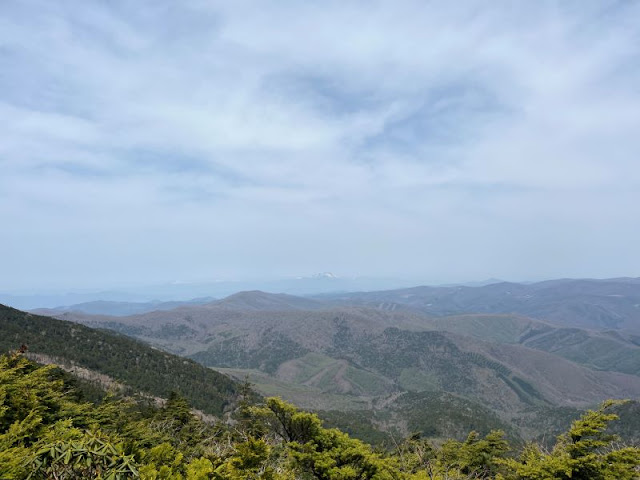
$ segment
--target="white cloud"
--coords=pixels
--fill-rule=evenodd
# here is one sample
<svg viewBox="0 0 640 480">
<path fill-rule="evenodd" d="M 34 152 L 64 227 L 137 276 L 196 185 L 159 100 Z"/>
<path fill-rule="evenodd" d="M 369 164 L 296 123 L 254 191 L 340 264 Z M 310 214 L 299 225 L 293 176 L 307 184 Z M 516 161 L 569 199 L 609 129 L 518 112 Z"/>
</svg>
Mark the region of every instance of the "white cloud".
<svg viewBox="0 0 640 480">
<path fill-rule="evenodd" d="M 576 2 L 527 4 L 471 2 L 252 2 L 111 3 L 107 4 L 6 1 L 0 7 L 0 167 L 0 222 L 10 226 L 0 246 L 8 261 L 0 287 L 56 282 L 63 264 L 67 283 L 94 277 L 146 280 L 210 276 L 318 271 L 339 263 L 344 272 L 421 276 L 434 281 L 503 276 L 514 278 L 634 274 L 640 266 L 631 259 L 640 233 L 633 225 L 638 213 L 640 82 L 640 7 L 634 3 Z"/>
</svg>

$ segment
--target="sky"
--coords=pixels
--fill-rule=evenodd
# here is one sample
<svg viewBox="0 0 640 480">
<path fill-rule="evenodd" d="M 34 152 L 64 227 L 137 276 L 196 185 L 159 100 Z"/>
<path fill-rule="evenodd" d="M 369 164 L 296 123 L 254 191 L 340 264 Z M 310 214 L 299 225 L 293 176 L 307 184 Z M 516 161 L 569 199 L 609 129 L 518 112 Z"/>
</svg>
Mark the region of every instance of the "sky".
<svg viewBox="0 0 640 480">
<path fill-rule="evenodd" d="M 242 1 L 59 1 L 2 0 L 0 8 L 0 290 L 107 287 L 116 285 L 287 277 L 329 271 L 337 275 L 407 278 L 426 283 L 479 280 L 491 277 L 519 280 L 571 277 L 640 276 L 640 2 L 576 1 Z"/>
</svg>

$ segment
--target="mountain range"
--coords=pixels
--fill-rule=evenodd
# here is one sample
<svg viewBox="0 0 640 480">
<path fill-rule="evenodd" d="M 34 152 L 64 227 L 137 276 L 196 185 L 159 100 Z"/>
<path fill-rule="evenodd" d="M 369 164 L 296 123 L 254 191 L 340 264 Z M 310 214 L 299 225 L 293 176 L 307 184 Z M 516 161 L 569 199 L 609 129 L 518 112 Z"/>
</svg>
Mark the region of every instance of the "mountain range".
<svg viewBox="0 0 640 480">
<path fill-rule="evenodd" d="M 203 305 L 182 305 L 174 309 L 119 317 L 73 312 L 45 312 L 63 319 L 120 332 L 241 379 L 248 377 L 262 394 L 277 394 L 306 408 L 316 409 L 346 429 L 356 417 L 360 435 L 407 433 L 417 428 L 436 437 L 499 425 L 516 438 L 533 438 L 552 427 L 560 429 L 582 409 L 610 397 L 640 399 L 640 353 L 635 304 L 640 296 L 640 281 L 616 279 L 607 281 L 565 280 L 527 285 L 503 283 L 477 287 L 419 287 L 401 290 L 300 297 L 256 291 L 243 292 Z"/>
<path fill-rule="evenodd" d="M 618 278 L 603 280 L 586 280 L 563 279 L 527 284 L 504 282 L 477 287 L 460 286 L 440 287 L 423 286 L 396 290 L 322 295 L 318 299 L 330 304 L 363 305 L 381 309 L 410 311 L 435 316 L 457 315 L 467 313 L 515 313 L 563 326 L 597 329 L 627 330 L 635 335 L 640 335 L 640 278 Z"/>
<path fill-rule="evenodd" d="M 302 297 L 307 300 L 306 308 L 315 309 L 336 306 L 365 306 L 377 309 L 406 311 L 432 316 L 447 316 L 471 313 L 505 314 L 517 314 L 562 326 L 602 330 L 606 329 L 626 330 L 636 336 L 640 336 L 640 278 L 618 278 L 602 280 L 586 279 L 563 279 L 532 283 L 519 283 L 505 282 L 442 286 L 422 286 L 392 290 L 352 292 L 347 290 L 349 286 L 357 288 L 357 283 L 350 284 L 346 280 L 325 275 L 294 280 L 303 284 L 307 282 L 325 283 L 330 292 L 303 297 L 297 296 L 292 302 L 300 302 Z M 84 302 L 37 310 L 56 315 L 63 312 L 78 312 L 122 316 L 159 310 L 167 310 L 184 305 L 203 305 L 215 303 L 213 290 L 203 290 L 201 297 L 189 300 L 164 302 L 158 301 L 137 301 L 113 300 L 115 293 L 106 294 L 98 301 Z M 233 294 L 219 301 L 222 305 L 233 300 L 241 308 L 245 299 L 256 303 L 253 308 L 275 308 L 266 304 L 273 301 L 273 294 L 260 300 L 258 291 L 253 291 L 253 296 L 248 296 L 246 291 L 237 295 Z M 22 299 L 16 297 L 9 303 L 20 309 Z M 286 295 L 280 297 L 283 307 L 290 308 Z M 53 299 L 46 296 L 38 306 L 43 307 Z M 269 290 L 287 292 L 288 288 L 274 289 Z M 130 293 L 122 298 L 132 298 Z M 276 281 L 272 286 L 277 287 Z"/>
</svg>

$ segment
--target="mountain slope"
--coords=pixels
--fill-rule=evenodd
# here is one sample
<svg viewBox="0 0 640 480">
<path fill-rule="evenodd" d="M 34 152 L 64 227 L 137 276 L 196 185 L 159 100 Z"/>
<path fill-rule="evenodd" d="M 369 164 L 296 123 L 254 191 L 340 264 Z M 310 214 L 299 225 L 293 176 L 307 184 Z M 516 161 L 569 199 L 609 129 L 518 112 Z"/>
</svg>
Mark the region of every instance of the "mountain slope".
<svg viewBox="0 0 640 480">
<path fill-rule="evenodd" d="M 315 310 L 325 308 L 324 304 L 316 300 L 285 294 L 275 294 L 258 291 L 244 291 L 229 296 L 211 304 L 219 307 L 234 310 L 286 311 L 291 310 Z"/>
<path fill-rule="evenodd" d="M 30 314 L 0 304 L 0 351 L 4 352 L 18 348 L 23 344 L 27 345 L 30 352 L 43 354 L 68 361 L 85 368 L 104 374 L 137 391 L 165 398 L 174 390 L 188 398 L 194 407 L 211 414 L 220 415 L 235 402 L 238 394 L 238 384 L 226 376 L 210 370 L 195 362 L 160 351 L 133 339 L 110 332 L 90 328 L 74 323 Z"/>
<path fill-rule="evenodd" d="M 363 307 L 343 307 L 319 310 L 302 310 L 295 308 L 276 310 L 268 309 L 264 310 L 229 308 L 216 302 L 210 305 L 183 307 L 169 311 L 161 311 L 125 317 L 98 316 L 69 312 L 56 316 L 56 318 L 79 322 L 93 327 L 106 328 L 136 337 L 173 352 L 183 355 L 188 355 L 208 349 L 211 345 L 232 346 L 238 336 L 243 336 L 261 343 L 266 355 L 277 355 L 272 349 L 280 349 L 278 342 L 285 336 L 296 343 L 309 343 L 311 348 L 327 347 L 331 340 L 326 334 L 336 321 L 347 320 L 352 328 L 360 334 L 379 332 L 392 325 L 411 330 L 425 330 L 425 316 L 388 312 Z M 257 335 L 266 330 L 266 337 Z M 259 347 L 257 343 L 251 346 Z"/>
<path fill-rule="evenodd" d="M 446 331 L 501 343 L 522 345 L 534 349 L 552 353 L 597 370 L 605 370 L 640 375 L 640 348 L 629 336 L 616 331 L 596 331 L 566 327 L 559 327 L 519 315 L 501 314 L 496 315 L 486 314 L 468 314 L 459 316 L 430 318 L 427 323 L 435 330 Z"/>
</svg>

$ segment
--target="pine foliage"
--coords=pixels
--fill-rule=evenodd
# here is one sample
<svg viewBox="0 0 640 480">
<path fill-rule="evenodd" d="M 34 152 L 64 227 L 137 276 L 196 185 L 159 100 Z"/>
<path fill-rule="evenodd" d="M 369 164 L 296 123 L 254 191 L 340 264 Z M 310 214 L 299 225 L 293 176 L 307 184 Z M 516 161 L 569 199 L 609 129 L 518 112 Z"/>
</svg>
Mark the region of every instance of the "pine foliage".
<svg viewBox="0 0 640 480">
<path fill-rule="evenodd" d="M 39 479 L 73 480 L 93 478 L 107 480 L 141 479 L 146 480 L 229 480 L 252 479 L 279 480 L 441 480 L 468 479 L 523 480 L 628 480 L 640 478 L 640 448 L 618 444 L 615 436 L 607 434 L 607 427 L 617 416 L 610 410 L 620 402 L 609 401 L 574 422 L 568 432 L 558 437 L 555 447 L 549 451 L 536 444 L 527 445 L 521 452 L 513 452 L 501 431 L 492 431 L 484 437 L 472 431 L 463 442 L 448 440 L 438 447 L 416 434 L 400 443 L 392 452 L 380 451 L 336 429 L 325 428 L 316 414 L 304 412 L 277 398 L 271 398 L 260 404 L 251 403 L 255 397 L 248 395 L 240 403 L 232 422 L 204 422 L 193 414 L 187 401 L 177 393 L 171 393 L 162 407 L 155 407 L 129 399 L 109 397 L 98 405 L 84 402 L 51 366 L 38 366 L 19 353 L 0 357 L 0 478 L 10 480 Z"/>
</svg>

